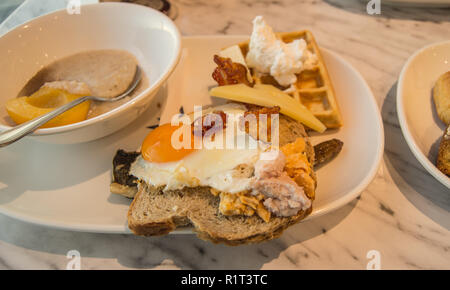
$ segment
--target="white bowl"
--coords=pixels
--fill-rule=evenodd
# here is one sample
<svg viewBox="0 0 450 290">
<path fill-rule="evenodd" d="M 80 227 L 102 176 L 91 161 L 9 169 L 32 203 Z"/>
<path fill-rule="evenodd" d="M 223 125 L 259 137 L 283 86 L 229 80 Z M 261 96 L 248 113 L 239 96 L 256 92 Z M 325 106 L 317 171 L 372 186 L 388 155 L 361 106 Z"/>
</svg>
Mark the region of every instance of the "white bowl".
<svg viewBox="0 0 450 290">
<path fill-rule="evenodd" d="M 430 174 L 443 184 L 450 188 L 450 178 L 439 171 L 435 165 L 438 146 L 445 129 L 445 125 L 437 116 L 433 99 L 432 98 L 432 90 L 439 76 L 450 70 L 450 41 L 446 41 L 428 46 L 418 51 L 411 56 L 404 66 L 401 72 L 398 83 L 397 92 L 397 111 L 400 125 L 404 136 L 412 152 L 418 160 Z"/>
<path fill-rule="evenodd" d="M 83 6 L 79 15 L 69 15 L 65 9 L 35 19 L 11 31 L 0 38 L 0 95 L 0 131 L 11 129 L 4 106 L 7 100 L 15 97 L 30 78 L 45 66 L 58 59 L 84 51 L 102 49 L 120 49 L 128 51 L 135 55 L 149 80 L 149 86 L 133 99 L 117 108 L 97 117 L 81 122 L 65 126 L 37 130 L 31 137 L 49 143 L 67 144 L 85 142 L 106 136 L 124 127 L 136 119 L 149 105 L 151 100 L 173 71 L 180 58 L 181 46 L 180 34 L 174 23 L 165 15 L 157 11 L 144 6 L 126 3 L 104 3 Z"/>
</svg>

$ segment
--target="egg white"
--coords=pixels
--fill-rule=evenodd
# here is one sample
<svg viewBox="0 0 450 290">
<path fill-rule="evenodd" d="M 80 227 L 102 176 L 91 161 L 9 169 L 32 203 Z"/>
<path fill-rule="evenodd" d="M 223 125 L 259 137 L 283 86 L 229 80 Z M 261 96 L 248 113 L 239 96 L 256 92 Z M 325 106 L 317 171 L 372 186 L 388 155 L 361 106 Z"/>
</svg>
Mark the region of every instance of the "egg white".
<svg viewBox="0 0 450 290">
<path fill-rule="evenodd" d="M 251 189 L 252 178 L 235 177 L 235 168 L 242 164 L 246 164 L 252 167 L 259 159 L 261 154 L 267 149 L 269 145 L 259 141 L 253 140 L 253 147 L 248 141 L 253 139 L 237 126 L 235 134 L 226 134 L 225 131 L 217 132 L 215 138 L 226 140 L 223 148 L 208 149 L 204 148 L 196 150 L 181 160 L 173 162 L 161 163 L 148 162 L 140 156 L 137 159 L 131 166 L 130 173 L 139 179 L 149 184 L 157 187 L 164 186 L 164 190 L 172 190 L 181 189 L 185 187 L 208 186 L 220 191 L 231 193 L 236 193 Z M 235 104 L 230 104 L 214 108 L 216 110 L 222 110 L 229 116 L 238 118 L 244 114 L 246 108 L 241 105 Z M 246 146 L 226 146 L 226 144 L 246 144 Z"/>
</svg>

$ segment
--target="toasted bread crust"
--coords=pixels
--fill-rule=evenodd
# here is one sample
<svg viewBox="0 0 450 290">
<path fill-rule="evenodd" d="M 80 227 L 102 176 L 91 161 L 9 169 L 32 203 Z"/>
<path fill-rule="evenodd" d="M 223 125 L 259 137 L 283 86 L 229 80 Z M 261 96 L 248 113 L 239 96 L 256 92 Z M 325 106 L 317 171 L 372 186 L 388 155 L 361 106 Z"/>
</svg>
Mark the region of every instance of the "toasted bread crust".
<svg viewBox="0 0 450 290">
<path fill-rule="evenodd" d="M 216 244 L 225 244 L 229 246 L 237 246 L 241 245 L 257 243 L 274 239 L 279 238 L 284 231 L 286 229 L 290 226 L 295 224 L 299 222 L 303 219 L 307 217 L 312 211 L 312 206 L 306 211 L 300 211 L 296 216 L 288 218 L 286 222 L 282 224 L 272 232 L 262 233 L 242 239 L 230 240 L 221 238 L 214 235 L 211 235 L 205 232 L 197 231 L 196 229 L 197 236 L 203 240 L 210 241 Z"/>
<path fill-rule="evenodd" d="M 162 192 L 162 188 L 156 188 L 141 184 L 138 192 L 130 207 L 128 214 L 128 226 L 134 234 L 142 236 L 158 236 L 165 235 L 179 228 L 191 224 L 199 238 L 216 243 L 221 243 L 233 246 L 261 242 L 279 237 L 286 228 L 298 222 L 311 213 L 312 207 L 305 211 L 300 211 L 296 216 L 288 217 L 273 217 L 270 222 L 266 223 L 256 216 L 249 217 L 239 216 L 223 216 L 218 210 L 219 198 L 210 194 L 208 187 L 188 188 L 180 190 Z M 160 199 L 164 199 L 165 207 L 162 211 L 165 215 L 161 215 L 161 206 L 152 213 L 146 213 L 143 204 L 148 205 L 150 201 L 160 204 Z M 181 204 L 185 205 L 182 209 L 177 207 Z M 145 218 L 135 213 L 142 213 Z M 172 214 L 171 208 L 175 209 Z"/>
</svg>

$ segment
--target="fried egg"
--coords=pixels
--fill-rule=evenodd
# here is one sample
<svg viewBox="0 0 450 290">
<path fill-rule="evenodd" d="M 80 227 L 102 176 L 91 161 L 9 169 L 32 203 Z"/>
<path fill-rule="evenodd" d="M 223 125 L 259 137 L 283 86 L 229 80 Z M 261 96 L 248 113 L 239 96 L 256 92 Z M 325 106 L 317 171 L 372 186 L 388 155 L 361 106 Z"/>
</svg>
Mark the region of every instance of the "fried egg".
<svg viewBox="0 0 450 290">
<path fill-rule="evenodd" d="M 132 165 L 130 173 L 140 180 L 157 187 L 163 186 L 165 190 L 181 189 L 187 187 L 208 186 L 219 191 L 231 193 L 237 193 L 251 189 L 251 183 L 252 179 L 248 176 L 243 176 L 238 169 L 242 165 L 253 168 L 255 163 L 260 159 L 261 154 L 268 149 L 269 144 L 254 139 L 243 131 L 238 126 L 234 127 L 234 134 L 226 133 L 228 129 L 216 132 L 214 137 L 224 141 L 223 148 L 213 148 L 207 149 L 205 145 L 201 149 L 189 148 L 175 149 L 172 145 L 172 135 L 182 127 L 165 124 L 150 132 L 144 141 L 141 150 L 141 154 Z M 238 104 L 228 104 L 203 111 L 203 115 L 213 111 L 222 111 L 227 114 L 227 118 L 238 118 L 244 115 L 246 110 L 245 106 Z M 191 135 L 191 146 L 194 142 L 197 136 Z M 245 144 L 245 146 L 236 146 L 239 144 Z M 231 143 L 235 146 L 226 146 Z"/>
</svg>

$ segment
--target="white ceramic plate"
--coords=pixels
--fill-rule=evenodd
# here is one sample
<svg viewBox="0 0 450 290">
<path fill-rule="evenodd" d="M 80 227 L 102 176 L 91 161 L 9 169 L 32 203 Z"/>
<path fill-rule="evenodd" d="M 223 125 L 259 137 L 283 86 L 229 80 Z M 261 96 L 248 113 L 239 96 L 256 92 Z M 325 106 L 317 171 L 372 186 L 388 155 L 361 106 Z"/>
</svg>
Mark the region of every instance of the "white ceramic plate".
<svg viewBox="0 0 450 290">
<path fill-rule="evenodd" d="M 443 184 L 450 188 L 450 178 L 439 171 L 435 165 L 439 143 L 446 127 L 442 121 L 438 118 L 432 96 L 432 90 L 439 76 L 450 70 L 450 41 L 430 45 L 421 49 L 412 55 L 403 67 L 399 78 L 397 90 L 397 111 L 400 125 L 404 136 L 412 152 L 418 160 L 430 174 Z"/>
<path fill-rule="evenodd" d="M 211 99 L 208 94 L 208 88 L 216 84 L 210 77 L 215 66 L 212 60 L 214 54 L 224 47 L 243 41 L 247 37 L 233 36 L 209 36 L 203 37 L 184 38 L 181 62 L 169 80 L 168 85 L 155 98 L 149 110 L 129 126 L 110 136 L 90 143 L 75 145 L 57 145 L 41 144 L 29 139 L 0 151 L 0 212 L 18 219 L 47 226 L 71 230 L 108 233 L 128 233 L 126 215 L 130 201 L 120 196 L 110 195 L 109 188 L 112 159 L 117 149 L 136 150 L 149 131 L 146 127 L 157 124 L 159 116 L 162 123 L 167 122 L 183 106 L 185 111 L 193 110 L 193 104 L 207 104 L 224 102 L 223 100 Z M 320 216 L 344 205 L 357 197 L 375 176 L 383 153 L 384 138 L 381 118 L 374 98 L 368 86 L 361 76 L 352 66 L 337 55 L 327 50 L 322 51 L 334 84 L 345 125 L 341 130 L 330 131 L 323 135 L 312 135 L 313 144 L 333 138 L 339 138 L 345 142 L 343 150 L 335 160 L 318 171 L 318 188 L 313 212 L 309 218 Z"/>
</svg>

